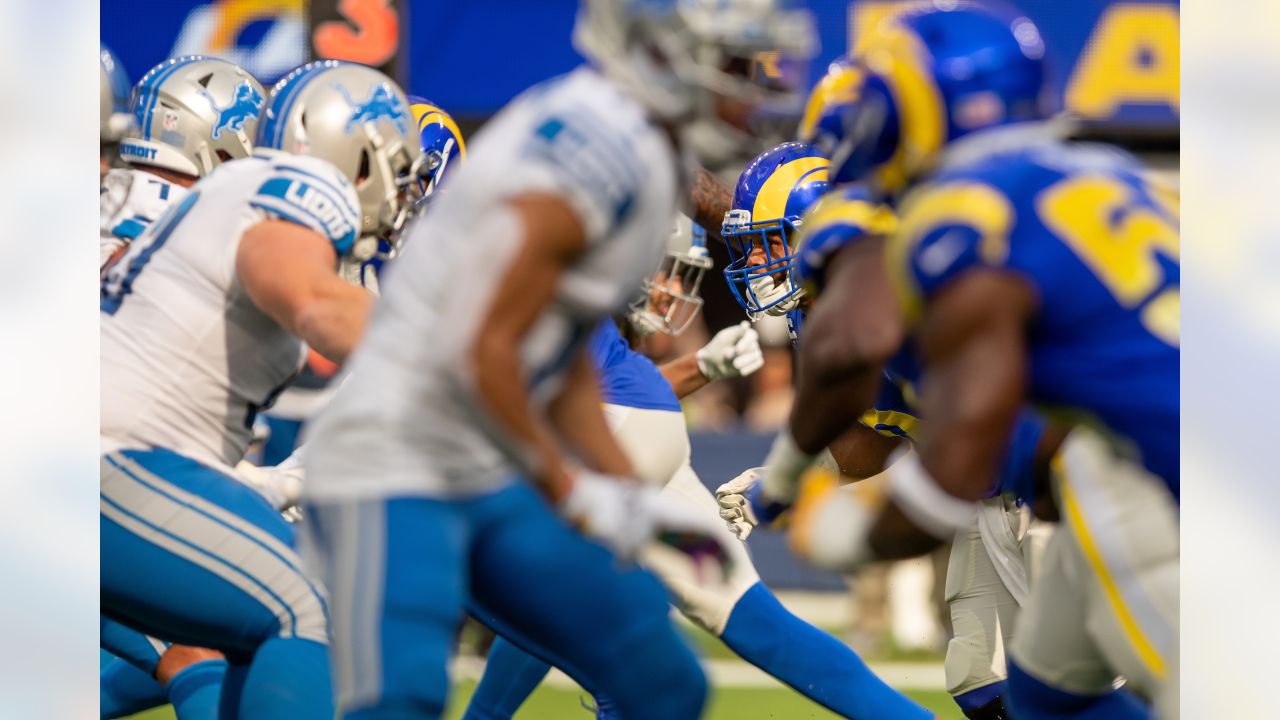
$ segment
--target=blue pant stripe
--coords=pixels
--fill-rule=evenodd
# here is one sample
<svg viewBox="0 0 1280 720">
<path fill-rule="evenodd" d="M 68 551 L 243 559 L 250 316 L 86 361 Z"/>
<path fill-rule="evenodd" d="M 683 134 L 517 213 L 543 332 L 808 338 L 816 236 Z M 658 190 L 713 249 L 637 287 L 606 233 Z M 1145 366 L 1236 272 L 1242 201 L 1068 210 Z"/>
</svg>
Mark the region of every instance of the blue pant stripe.
<svg viewBox="0 0 1280 720">
<path fill-rule="evenodd" d="M 106 461 L 147 488 L 182 506 L 195 512 L 244 537 L 268 552 L 304 580 L 322 608 L 327 625 L 329 620 L 328 604 L 324 595 L 298 565 L 283 553 L 269 545 L 260 538 L 242 528 L 236 526 L 208 511 L 178 497 L 158 485 L 168 483 L 150 471 L 140 462 L 136 464 L 151 475 L 155 482 L 149 482 L 108 455 Z M 247 521 L 242 521 L 255 531 L 260 530 Z M 239 482 L 231 478 L 227 478 L 227 482 Z"/>
<path fill-rule="evenodd" d="M 163 536 L 167 537 L 224 567 L 233 574 L 243 577 L 279 603 L 289 615 L 290 620 L 288 629 L 290 636 L 296 637 L 296 616 L 292 608 L 278 595 L 265 584 L 236 565 L 202 548 L 164 528 L 158 526 L 132 512 L 111 499 L 100 493 L 100 499 L 121 514 Z M 217 573 L 221 578 L 230 580 L 225 573 Z M 272 615 L 277 614 L 272 609 Z M 170 548 L 163 548 L 171 552 Z"/>
</svg>

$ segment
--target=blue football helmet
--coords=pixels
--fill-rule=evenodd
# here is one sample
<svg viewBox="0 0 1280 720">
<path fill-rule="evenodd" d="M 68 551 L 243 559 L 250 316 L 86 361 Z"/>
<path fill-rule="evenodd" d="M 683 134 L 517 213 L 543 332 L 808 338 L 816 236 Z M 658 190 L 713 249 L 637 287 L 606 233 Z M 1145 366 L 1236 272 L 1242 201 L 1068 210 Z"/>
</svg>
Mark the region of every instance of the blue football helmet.
<svg viewBox="0 0 1280 720">
<path fill-rule="evenodd" d="M 436 104 L 422 97 L 412 95 L 407 98 L 420 134 L 422 149 L 426 157 L 427 175 L 422 178 L 422 202 L 428 201 L 448 173 L 466 158 L 466 148 L 462 133 L 454 119 Z"/>
<path fill-rule="evenodd" d="M 799 301 L 800 287 L 791 282 L 790 271 L 794 256 L 795 235 L 805 211 L 831 188 L 828 178 L 829 160 L 810 145 L 790 141 L 769 150 L 752 160 L 743 171 L 735 190 L 732 208 L 725 216 L 722 232 L 731 260 L 723 274 L 736 300 L 754 318 L 762 314 L 783 315 Z"/>
<path fill-rule="evenodd" d="M 796 137 L 801 142 L 814 145 L 818 150 L 829 157 L 839 140 L 843 137 L 845 113 L 859 95 L 864 76 L 862 70 L 847 57 L 843 56 L 831 62 L 826 73 L 812 89 L 807 99 Z"/>
<path fill-rule="evenodd" d="M 831 151 L 833 179 L 837 184 L 864 179 L 888 193 L 899 193 L 910 180 L 931 168 L 946 145 L 975 131 L 1047 117 L 1044 47 L 1038 28 L 1026 17 L 1002 12 L 970 2 L 952 0 L 909 11 L 884 21 L 871 32 L 863 49 L 853 59 L 853 67 L 863 75 L 855 97 L 845 107 L 839 135 Z"/>
</svg>

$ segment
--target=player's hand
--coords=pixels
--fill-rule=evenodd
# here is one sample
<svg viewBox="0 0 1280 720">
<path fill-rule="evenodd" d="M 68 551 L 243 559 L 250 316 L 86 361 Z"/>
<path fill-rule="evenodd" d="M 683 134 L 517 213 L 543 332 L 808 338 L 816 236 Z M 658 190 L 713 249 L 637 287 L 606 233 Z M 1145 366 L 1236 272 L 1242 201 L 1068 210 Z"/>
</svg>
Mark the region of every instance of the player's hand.
<svg viewBox="0 0 1280 720">
<path fill-rule="evenodd" d="M 638 482 L 588 471 L 581 471 L 575 476 L 573 488 L 560 505 L 562 514 L 583 532 L 603 543 L 621 557 L 634 560 L 646 547 L 651 551 L 655 545 L 677 551 L 699 570 L 709 565 L 726 577 L 732 564 L 729 549 L 721 543 L 719 527 L 715 518 L 661 493 L 660 489 L 645 486 Z"/>
<path fill-rule="evenodd" d="M 716 490 L 717 500 L 721 507 L 720 516 L 740 539 L 745 541 L 756 525 L 775 526 L 790 507 L 790 499 L 776 497 L 768 492 L 769 485 L 764 479 L 770 470 L 766 467 L 749 469 Z"/>
<path fill-rule="evenodd" d="M 720 331 L 702 348 L 695 355 L 699 370 L 709 381 L 748 376 L 760 369 L 764 363 L 764 355 L 759 343 L 759 335 L 746 320 Z"/>
<path fill-rule="evenodd" d="M 788 541 L 793 552 L 817 567 L 844 573 L 852 572 L 876 558 L 866 541 L 875 519 L 875 513 L 854 491 L 852 486 L 841 487 L 835 474 L 825 470 L 815 469 L 806 476 L 792 512 Z"/>
<path fill-rule="evenodd" d="M 747 498 L 748 491 L 757 486 L 762 468 L 750 468 L 717 488 L 715 492 L 717 501 L 720 506 L 720 517 L 725 521 L 729 528 L 740 540 L 745 541 L 759 521 Z"/>
<path fill-rule="evenodd" d="M 300 465 L 288 465 L 287 461 L 279 466 L 260 467 L 243 460 L 234 469 L 245 483 L 260 493 L 277 511 L 284 512 L 294 508 L 300 500 L 305 472 Z"/>
</svg>

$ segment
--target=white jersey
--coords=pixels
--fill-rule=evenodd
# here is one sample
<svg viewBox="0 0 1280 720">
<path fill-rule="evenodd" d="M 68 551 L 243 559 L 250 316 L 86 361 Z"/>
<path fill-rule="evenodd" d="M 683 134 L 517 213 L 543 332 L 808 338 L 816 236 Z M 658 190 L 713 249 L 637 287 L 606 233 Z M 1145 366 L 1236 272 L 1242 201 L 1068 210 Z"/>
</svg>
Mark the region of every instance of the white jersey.
<svg viewBox="0 0 1280 720">
<path fill-rule="evenodd" d="M 172 204 L 183 199 L 189 193 L 186 188 L 139 168 L 113 168 L 102 180 L 100 198 L 100 269 L 104 267 L 115 252 L 136 238 Z"/>
<path fill-rule="evenodd" d="M 105 273 L 101 292 L 101 440 L 103 453 L 122 448 L 162 447 L 226 471 L 237 464 L 247 449 L 255 412 L 267 406 L 300 368 L 305 358 L 304 344 L 252 304 L 237 281 L 235 263 L 241 236 L 248 228 L 268 218 L 284 219 L 317 231 L 336 244 L 352 242 L 359 227 L 359 202 L 352 184 L 329 163 L 315 158 L 260 151 L 252 157 L 224 164 L 197 185 L 132 243 L 127 253 Z"/>
<path fill-rule="evenodd" d="M 536 406 L 541 407 L 558 392 L 571 360 L 599 321 L 624 305 L 660 262 L 675 209 L 679 170 L 673 144 L 634 101 L 593 69 L 585 68 L 535 87 L 513 101 L 477 135 L 466 162 L 423 217 L 407 231 L 404 253 L 389 266 L 369 329 L 346 368 L 346 381 L 309 429 L 310 474 L 304 492 L 317 499 L 408 494 L 447 496 L 474 494 L 515 479 L 519 463 L 475 392 L 470 354 L 474 336 L 503 276 L 511 271 L 523 232 L 504 201 L 525 193 L 553 193 L 569 203 L 586 229 L 588 249 L 559 279 L 554 298 L 537 319 L 519 349 L 519 362 Z"/>
</svg>

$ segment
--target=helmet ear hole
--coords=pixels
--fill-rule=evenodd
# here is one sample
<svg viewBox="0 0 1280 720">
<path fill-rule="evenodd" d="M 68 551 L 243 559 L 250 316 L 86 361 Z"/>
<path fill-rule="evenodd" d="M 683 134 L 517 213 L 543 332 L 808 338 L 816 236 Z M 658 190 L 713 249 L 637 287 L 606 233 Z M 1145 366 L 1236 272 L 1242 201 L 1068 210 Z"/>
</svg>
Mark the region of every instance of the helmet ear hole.
<svg viewBox="0 0 1280 720">
<path fill-rule="evenodd" d="M 366 180 L 370 177 L 370 157 L 367 150 L 362 149 L 360 165 L 355 184 L 359 186 L 363 185 Z"/>
<path fill-rule="evenodd" d="M 233 159 L 232 155 L 224 149 L 218 149 L 215 154 L 218 158 L 220 162 L 228 162 Z"/>
</svg>

